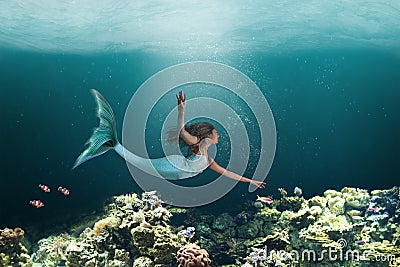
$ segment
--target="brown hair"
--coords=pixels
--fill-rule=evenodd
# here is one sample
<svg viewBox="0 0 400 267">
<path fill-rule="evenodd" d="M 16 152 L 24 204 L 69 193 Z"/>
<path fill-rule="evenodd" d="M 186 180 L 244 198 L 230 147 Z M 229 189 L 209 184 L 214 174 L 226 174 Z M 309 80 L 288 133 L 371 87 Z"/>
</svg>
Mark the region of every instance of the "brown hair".
<svg viewBox="0 0 400 267">
<path fill-rule="evenodd" d="M 184 126 L 186 131 L 193 136 L 195 136 L 198 138 L 198 142 L 196 144 L 190 145 L 188 145 L 179 135 L 179 139 L 178 138 L 178 129 L 173 129 L 168 131 L 168 137 L 167 141 L 170 142 L 179 141 L 179 147 L 182 148 L 188 146 L 189 148 L 188 155 L 192 153 L 198 154 L 199 150 L 199 145 L 202 140 L 210 135 L 215 128 L 211 123 L 205 122 L 198 122 L 196 123 L 189 124 Z"/>
</svg>

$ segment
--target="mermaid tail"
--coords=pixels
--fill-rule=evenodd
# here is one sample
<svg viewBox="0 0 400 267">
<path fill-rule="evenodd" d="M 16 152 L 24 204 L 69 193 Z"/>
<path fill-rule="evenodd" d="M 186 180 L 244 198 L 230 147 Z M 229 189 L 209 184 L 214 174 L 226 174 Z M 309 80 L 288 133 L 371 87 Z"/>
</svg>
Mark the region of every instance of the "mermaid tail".
<svg viewBox="0 0 400 267">
<path fill-rule="evenodd" d="M 153 159 L 149 159 L 143 158 L 131 152 L 125 148 L 119 143 L 117 138 L 115 118 L 111 107 L 104 97 L 97 91 L 93 89 L 91 89 L 97 104 L 97 116 L 100 120 L 100 123 L 98 127 L 94 129 L 93 133 L 87 143 L 89 145 L 79 156 L 75 162 L 73 169 L 85 162 L 91 159 L 107 152 L 108 150 L 113 149 L 123 158 L 129 163 L 143 171 L 154 176 L 172 180 L 188 178 L 198 174 L 208 167 L 208 161 L 206 155 L 193 155 L 187 158 L 181 155 L 171 155 L 163 158 Z"/>
<path fill-rule="evenodd" d="M 86 145 L 89 145 L 79 156 L 75 162 L 73 169 L 85 162 L 104 153 L 113 148 L 118 144 L 115 119 L 112 108 L 103 96 L 99 92 L 93 89 L 91 91 L 95 97 L 98 109 L 97 110 L 97 116 L 100 120 L 99 126 L 94 129 L 93 133 L 90 138 L 86 143 Z"/>
</svg>

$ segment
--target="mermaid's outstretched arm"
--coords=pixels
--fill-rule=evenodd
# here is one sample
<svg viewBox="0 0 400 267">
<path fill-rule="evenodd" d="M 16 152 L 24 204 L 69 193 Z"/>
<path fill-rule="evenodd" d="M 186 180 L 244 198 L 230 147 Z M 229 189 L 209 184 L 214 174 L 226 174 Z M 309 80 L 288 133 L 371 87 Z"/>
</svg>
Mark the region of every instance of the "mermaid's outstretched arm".
<svg viewBox="0 0 400 267">
<path fill-rule="evenodd" d="M 220 174 L 225 176 L 225 177 L 229 178 L 243 182 L 247 182 L 257 186 L 257 187 L 261 188 L 265 188 L 265 182 L 261 182 L 250 179 L 237 174 L 233 172 L 229 171 L 222 167 L 213 160 L 212 160 L 209 166 L 210 169 Z"/>
</svg>

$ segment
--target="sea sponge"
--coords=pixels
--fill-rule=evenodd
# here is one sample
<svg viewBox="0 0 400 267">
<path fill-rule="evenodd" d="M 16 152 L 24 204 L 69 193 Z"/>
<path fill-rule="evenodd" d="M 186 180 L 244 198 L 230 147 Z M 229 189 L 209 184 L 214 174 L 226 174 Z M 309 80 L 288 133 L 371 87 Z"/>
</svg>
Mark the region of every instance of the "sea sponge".
<svg viewBox="0 0 400 267">
<path fill-rule="evenodd" d="M 22 241 L 24 237 L 24 231 L 20 228 L 16 228 L 13 230 L 14 229 L 5 228 L 4 230 L 0 230 L 0 245 L 4 246 L 11 245 L 16 245 Z"/>
<path fill-rule="evenodd" d="M 196 244 L 190 243 L 192 244 L 188 244 L 178 250 L 176 258 L 178 263 L 178 267 L 209 267 L 211 263 L 211 261 L 208 254 L 206 250 L 202 249 L 198 246 Z"/>
</svg>

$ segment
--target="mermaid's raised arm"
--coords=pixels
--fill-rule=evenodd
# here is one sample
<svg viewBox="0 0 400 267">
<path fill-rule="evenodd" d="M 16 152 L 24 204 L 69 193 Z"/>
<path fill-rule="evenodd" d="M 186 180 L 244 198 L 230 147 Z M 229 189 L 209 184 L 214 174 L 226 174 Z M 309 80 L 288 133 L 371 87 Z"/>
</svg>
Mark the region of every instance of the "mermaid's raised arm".
<svg viewBox="0 0 400 267">
<path fill-rule="evenodd" d="M 180 136 L 188 145 L 192 145 L 198 143 L 198 139 L 196 136 L 192 136 L 190 133 L 185 130 L 184 123 L 184 113 L 186 106 L 186 96 L 181 90 L 177 96 L 176 94 L 176 97 L 178 101 L 178 128 L 180 132 Z"/>
</svg>

